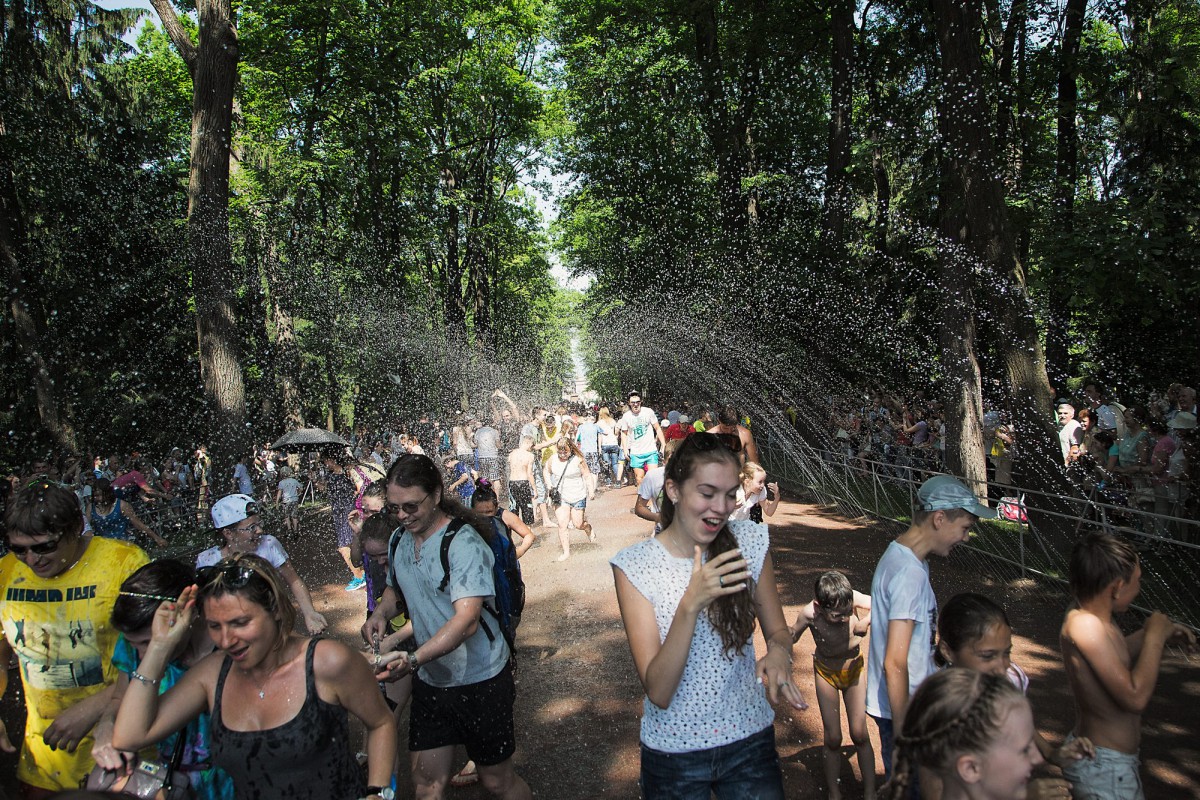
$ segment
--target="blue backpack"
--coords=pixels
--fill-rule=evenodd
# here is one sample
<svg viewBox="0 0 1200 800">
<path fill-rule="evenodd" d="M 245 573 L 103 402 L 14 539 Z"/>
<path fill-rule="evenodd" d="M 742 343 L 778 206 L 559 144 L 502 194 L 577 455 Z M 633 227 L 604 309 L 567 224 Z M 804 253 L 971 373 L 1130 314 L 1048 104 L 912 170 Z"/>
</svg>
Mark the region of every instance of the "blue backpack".
<svg viewBox="0 0 1200 800">
<path fill-rule="evenodd" d="M 495 559 L 493 569 L 495 609 L 485 601 L 482 606 L 495 619 L 508 646 L 511 654 L 515 653 L 515 634 L 525 604 L 526 592 L 516 551 L 506 526 L 499 518 L 492 517 L 494 533 L 490 545 Z M 441 542 L 440 557 L 444 575 L 437 590 L 446 592 L 450 578 L 449 550 L 453 539 L 468 520 L 456 517 L 450 524 Z M 495 635 L 482 615 L 479 623 L 490 641 L 495 641 Z"/>
</svg>

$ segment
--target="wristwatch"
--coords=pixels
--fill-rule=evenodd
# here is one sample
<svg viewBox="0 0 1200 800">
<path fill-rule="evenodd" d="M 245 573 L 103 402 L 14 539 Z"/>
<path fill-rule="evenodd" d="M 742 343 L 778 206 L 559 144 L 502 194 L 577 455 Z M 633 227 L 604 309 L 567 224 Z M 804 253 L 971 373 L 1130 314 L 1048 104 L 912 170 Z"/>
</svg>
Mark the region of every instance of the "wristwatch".
<svg viewBox="0 0 1200 800">
<path fill-rule="evenodd" d="M 419 668 L 419 663 L 416 651 L 408 651 L 408 664 L 410 673 L 415 674 Z"/>
<path fill-rule="evenodd" d="M 394 800 L 395 796 L 392 787 L 368 786 L 366 792 L 366 797 L 377 796 L 384 800 Z"/>
</svg>

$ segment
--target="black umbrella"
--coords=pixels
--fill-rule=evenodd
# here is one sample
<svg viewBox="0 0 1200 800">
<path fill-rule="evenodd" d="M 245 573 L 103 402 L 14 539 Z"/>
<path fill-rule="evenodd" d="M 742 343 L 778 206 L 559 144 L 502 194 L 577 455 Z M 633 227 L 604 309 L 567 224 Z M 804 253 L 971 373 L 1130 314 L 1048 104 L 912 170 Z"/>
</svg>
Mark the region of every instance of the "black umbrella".
<svg viewBox="0 0 1200 800">
<path fill-rule="evenodd" d="M 288 432 L 271 445 L 271 449 L 275 450 L 298 451 L 329 446 L 349 447 L 350 443 L 331 431 L 319 428 L 304 428 Z"/>
</svg>

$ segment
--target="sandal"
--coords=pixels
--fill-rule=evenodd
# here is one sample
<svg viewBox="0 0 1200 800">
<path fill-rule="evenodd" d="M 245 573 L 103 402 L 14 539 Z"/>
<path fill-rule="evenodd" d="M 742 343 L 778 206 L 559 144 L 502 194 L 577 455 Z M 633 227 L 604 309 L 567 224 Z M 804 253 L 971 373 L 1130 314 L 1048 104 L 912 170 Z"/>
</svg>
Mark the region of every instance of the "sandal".
<svg viewBox="0 0 1200 800">
<path fill-rule="evenodd" d="M 594 543 L 596 540 L 596 535 L 592 527 L 591 523 L 585 522 L 583 525 L 583 529 L 587 536 L 589 543 Z"/>
<path fill-rule="evenodd" d="M 458 773 L 451 778 L 450 783 L 452 787 L 460 788 L 472 785 L 479 781 L 479 775 L 474 761 L 469 761 Z"/>
</svg>

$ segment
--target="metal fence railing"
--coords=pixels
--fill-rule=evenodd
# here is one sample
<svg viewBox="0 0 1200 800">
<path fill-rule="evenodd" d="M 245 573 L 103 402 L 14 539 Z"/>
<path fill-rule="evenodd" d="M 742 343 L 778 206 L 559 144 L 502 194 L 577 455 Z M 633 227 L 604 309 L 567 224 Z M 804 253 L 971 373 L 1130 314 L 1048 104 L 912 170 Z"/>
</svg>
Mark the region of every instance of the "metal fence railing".
<svg viewBox="0 0 1200 800">
<path fill-rule="evenodd" d="M 999 579 L 1033 579 L 1050 591 L 1065 594 L 1069 553 L 1074 542 L 1084 531 L 1101 529 L 1130 539 L 1139 550 L 1143 574 L 1141 595 L 1134 607 L 1144 611 L 1159 609 L 1198 630 L 1200 627 L 1200 520 L 1183 517 L 1185 496 L 1167 496 L 1167 513 L 1157 513 L 1145 507 L 1147 497 L 1106 492 L 1103 487 L 1089 486 L 1087 495 L 1074 497 L 994 484 L 976 487 L 979 497 L 1009 498 L 1008 509 L 1017 520 L 980 521 L 969 542 L 955 552 L 965 550 L 972 569 Z M 848 516 L 870 516 L 902 525 L 909 521 L 920 482 L 940 470 L 940 460 L 906 453 L 880 460 L 827 450 L 781 446 L 769 437 L 759 443 L 760 457 L 771 476 L 794 488 L 804 488 L 817 502 L 833 506 Z"/>
</svg>

